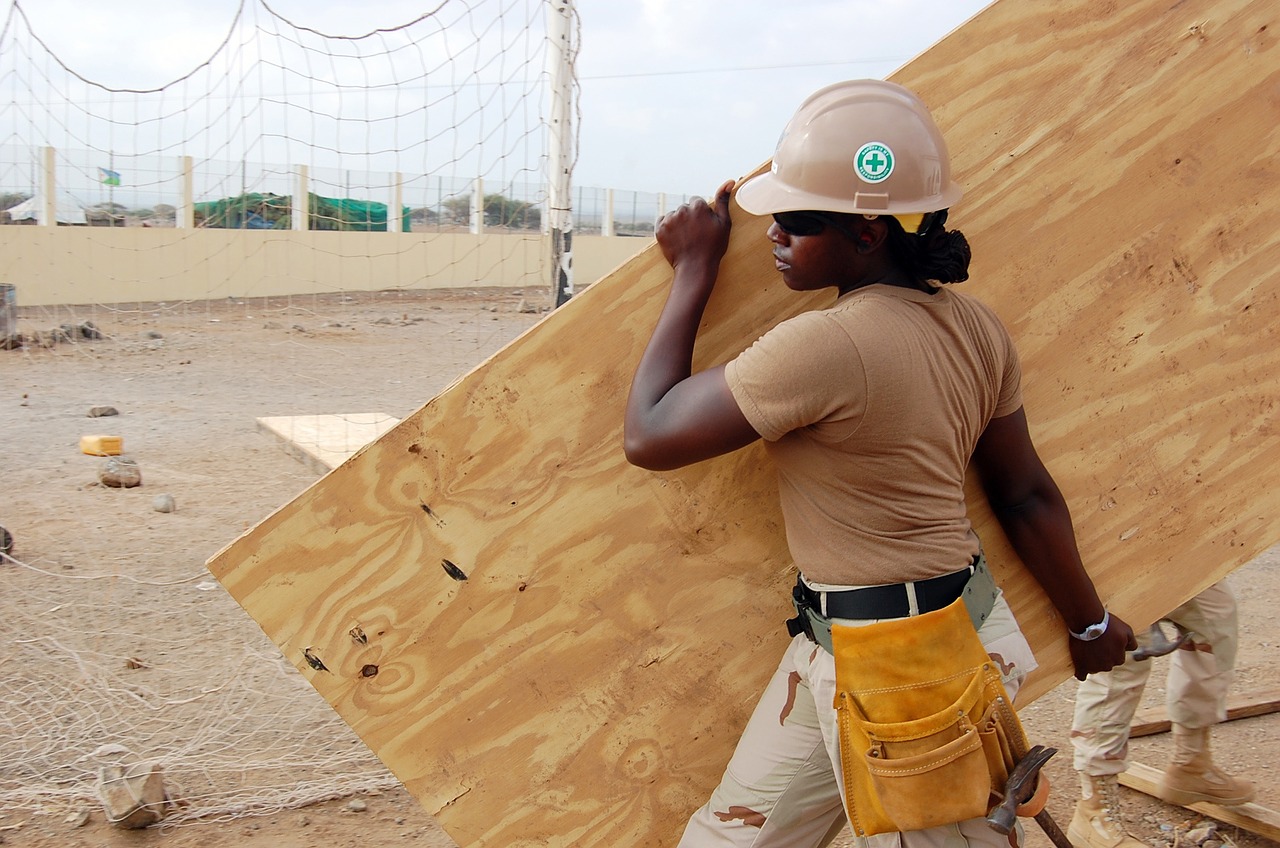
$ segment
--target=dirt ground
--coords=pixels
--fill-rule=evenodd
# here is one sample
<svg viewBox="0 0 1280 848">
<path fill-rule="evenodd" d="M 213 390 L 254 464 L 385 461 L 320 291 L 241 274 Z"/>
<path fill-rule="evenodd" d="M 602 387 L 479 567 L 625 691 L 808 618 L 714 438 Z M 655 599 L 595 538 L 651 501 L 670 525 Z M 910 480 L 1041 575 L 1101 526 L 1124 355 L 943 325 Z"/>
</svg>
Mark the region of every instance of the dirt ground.
<svg viewBox="0 0 1280 848">
<path fill-rule="evenodd" d="M 0 521 L 14 536 L 13 561 L 0 564 L 1 668 L 6 692 L 0 699 L 0 844 L 19 846 L 266 846 L 286 848 L 414 844 L 435 848 L 454 844 L 291 669 L 270 656 L 273 649 L 251 619 L 210 579 L 202 564 L 222 547 L 319 476 L 254 425 L 259 416 L 375 412 L 406 416 L 475 364 L 537 321 L 547 293 L 478 290 L 20 310 L 19 331 L 30 332 L 90 321 L 103 335 L 0 351 L 0 472 L 4 481 Z M 1277 631 L 1271 615 L 1280 603 L 1279 547 L 1240 569 L 1232 579 L 1241 603 L 1241 647 L 1234 691 L 1240 697 L 1275 698 L 1280 681 L 1274 660 Z M 163 762 L 177 806 L 168 824 L 139 831 L 111 827 L 94 798 L 95 765 L 115 745 Z M 1259 784 L 1258 804 L 1280 810 L 1280 715 L 1232 721 L 1214 733 L 1217 760 Z M 1074 688 L 1066 683 L 1022 712 L 1032 739 L 1062 750 L 1047 768 L 1056 788 L 1049 809 L 1065 829 L 1077 793 L 1067 737 Z M 1187 830 L 1202 817 L 1126 789 L 1123 793 L 1134 834 L 1154 845 L 1188 845 Z M 80 454 L 80 437 L 95 434 L 120 435 L 143 476 L 139 488 L 111 488 L 97 481 L 104 459 Z M 1162 766 L 1171 743 L 1167 734 L 1134 740 L 1133 759 Z M 1224 824 L 1211 841 L 1254 848 L 1271 842 Z M 1145 706 L 1160 706 L 1167 660 L 1156 660 Z M 258 746 L 280 751 L 268 768 L 255 754 Z M 116 407 L 119 416 L 89 417 L 100 406 Z M 173 497 L 174 511 L 157 510 L 160 495 Z M 1030 845 L 1049 842 L 1029 823 Z"/>
</svg>

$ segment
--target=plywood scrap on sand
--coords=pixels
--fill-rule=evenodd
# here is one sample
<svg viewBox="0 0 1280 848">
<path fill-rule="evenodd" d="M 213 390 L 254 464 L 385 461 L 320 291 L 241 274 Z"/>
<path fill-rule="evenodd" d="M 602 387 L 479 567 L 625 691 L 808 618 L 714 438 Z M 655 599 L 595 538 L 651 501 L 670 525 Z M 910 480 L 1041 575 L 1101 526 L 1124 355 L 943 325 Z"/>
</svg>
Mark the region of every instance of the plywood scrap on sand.
<svg viewBox="0 0 1280 848">
<path fill-rule="evenodd" d="M 273 436 L 281 442 L 286 451 L 321 474 L 327 473 L 358 450 L 384 433 L 398 423 L 398 419 L 385 413 L 346 413 L 259 417 L 257 421 L 258 429 Z"/>
<path fill-rule="evenodd" d="M 1225 806 L 1207 802 L 1196 802 L 1185 806 L 1190 810 L 1245 830 L 1273 842 L 1280 841 L 1280 813 L 1253 802 L 1229 806 Z M 1120 784 L 1159 798 L 1159 789 L 1163 771 L 1138 762 L 1130 762 L 1126 771 L 1118 775 Z"/>
<path fill-rule="evenodd" d="M 585 291 L 217 555 L 209 567 L 287 656 L 463 846 L 673 844 L 685 818 L 717 781 L 741 726 L 781 650 L 790 567 L 777 514 L 772 475 L 760 448 L 661 475 L 628 467 L 620 453 L 622 410 L 630 375 L 662 305 L 670 270 L 651 248 Z M 1276 437 L 1280 296 L 1280 132 L 1280 10 L 1270 1 L 1047 3 L 1001 0 L 895 75 L 929 103 L 948 139 L 965 198 L 952 215 L 976 251 L 968 290 L 994 305 L 1013 331 L 1025 361 L 1027 410 L 1039 447 L 1070 501 L 1087 564 L 1114 609 L 1140 627 L 1280 539 L 1280 441 Z M 726 361 L 777 320 L 827 301 L 786 292 L 773 269 L 761 222 L 735 209 L 735 234 L 697 348 L 699 367 Z M 969 500 L 994 566 L 1042 662 L 1023 703 L 1063 680 L 1068 670 L 1060 623 L 1007 551 L 979 496 Z"/>
</svg>

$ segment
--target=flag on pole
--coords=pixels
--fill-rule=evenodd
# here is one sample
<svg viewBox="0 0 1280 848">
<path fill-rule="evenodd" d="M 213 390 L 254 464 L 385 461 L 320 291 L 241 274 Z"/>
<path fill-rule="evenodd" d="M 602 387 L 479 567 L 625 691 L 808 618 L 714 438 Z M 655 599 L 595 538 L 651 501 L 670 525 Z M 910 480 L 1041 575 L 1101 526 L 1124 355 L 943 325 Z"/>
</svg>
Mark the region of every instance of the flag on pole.
<svg viewBox="0 0 1280 848">
<path fill-rule="evenodd" d="M 113 170 L 99 167 L 100 181 L 104 184 L 110 186 L 117 186 L 121 185 L 121 177 L 119 173 Z"/>
</svg>

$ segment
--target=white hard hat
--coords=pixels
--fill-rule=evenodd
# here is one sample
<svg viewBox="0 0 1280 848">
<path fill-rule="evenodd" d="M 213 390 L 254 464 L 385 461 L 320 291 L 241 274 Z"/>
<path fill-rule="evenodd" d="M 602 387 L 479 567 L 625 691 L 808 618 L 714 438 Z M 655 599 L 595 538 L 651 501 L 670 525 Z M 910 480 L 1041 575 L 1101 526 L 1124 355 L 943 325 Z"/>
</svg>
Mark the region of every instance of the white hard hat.
<svg viewBox="0 0 1280 848">
<path fill-rule="evenodd" d="M 747 181 L 737 191 L 738 204 L 753 215 L 802 210 L 891 215 L 914 218 L 910 213 L 926 213 L 948 208 L 960 199 L 963 190 L 951 177 L 949 155 L 943 138 L 923 102 L 907 88 L 882 80 L 857 80 L 833 84 L 811 95 L 791 118 L 777 146 L 770 171 Z"/>
</svg>

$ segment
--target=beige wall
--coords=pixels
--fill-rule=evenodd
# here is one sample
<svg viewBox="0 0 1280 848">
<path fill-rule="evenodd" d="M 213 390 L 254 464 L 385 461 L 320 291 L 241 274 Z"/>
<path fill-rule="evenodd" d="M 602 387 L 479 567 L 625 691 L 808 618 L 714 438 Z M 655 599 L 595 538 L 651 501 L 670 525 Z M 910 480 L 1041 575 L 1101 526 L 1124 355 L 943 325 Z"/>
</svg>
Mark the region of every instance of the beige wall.
<svg viewBox="0 0 1280 848">
<path fill-rule="evenodd" d="M 0 282 L 15 285 L 18 306 L 189 300 L 407 288 L 508 287 L 549 286 L 549 241 L 539 235 L 420 233 L 285 232 L 267 231 L 0 226 Z M 652 243 L 652 239 L 576 235 L 573 242 L 574 286 L 586 286 Z"/>
</svg>

